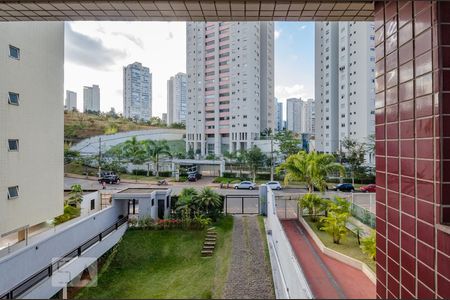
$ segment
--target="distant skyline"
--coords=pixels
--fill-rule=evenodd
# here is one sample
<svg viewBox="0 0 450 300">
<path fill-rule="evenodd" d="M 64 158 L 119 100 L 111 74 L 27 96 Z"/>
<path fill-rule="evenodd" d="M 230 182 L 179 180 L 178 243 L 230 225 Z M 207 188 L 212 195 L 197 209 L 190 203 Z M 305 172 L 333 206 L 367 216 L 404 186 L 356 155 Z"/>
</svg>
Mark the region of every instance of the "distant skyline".
<svg viewBox="0 0 450 300">
<path fill-rule="evenodd" d="M 113 106 L 117 112 L 122 112 L 123 106 L 123 96 L 122 91 L 123 79 L 122 67 L 137 61 L 148 67 L 153 75 L 153 115 L 161 117 L 167 110 L 167 79 L 179 72 L 186 72 L 186 63 L 185 22 L 65 22 L 65 90 L 75 91 L 78 95 L 78 99 L 82 99 L 83 86 L 99 85 L 101 90 L 101 111 L 109 111 Z M 275 96 L 284 103 L 286 99 L 292 97 L 313 98 L 314 94 L 314 22 L 275 22 Z M 78 101 L 78 110 L 82 109 L 82 101 Z"/>
</svg>

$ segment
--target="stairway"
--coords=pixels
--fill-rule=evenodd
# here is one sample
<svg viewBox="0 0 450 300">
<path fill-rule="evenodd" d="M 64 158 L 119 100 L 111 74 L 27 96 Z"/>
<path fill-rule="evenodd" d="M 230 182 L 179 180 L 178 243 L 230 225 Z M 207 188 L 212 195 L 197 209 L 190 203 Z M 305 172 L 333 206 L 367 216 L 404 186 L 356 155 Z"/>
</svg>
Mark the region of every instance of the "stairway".
<svg viewBox="0 0 450 300">
<path fill-rule="evenodd" d="M 208 257 L 213 255 L 216 243 L 217 233 L 214 227 L 207 229 L 207 232 L 203 246 L 201 253 L 202 256 L 204 257 Z"/>
</svg>

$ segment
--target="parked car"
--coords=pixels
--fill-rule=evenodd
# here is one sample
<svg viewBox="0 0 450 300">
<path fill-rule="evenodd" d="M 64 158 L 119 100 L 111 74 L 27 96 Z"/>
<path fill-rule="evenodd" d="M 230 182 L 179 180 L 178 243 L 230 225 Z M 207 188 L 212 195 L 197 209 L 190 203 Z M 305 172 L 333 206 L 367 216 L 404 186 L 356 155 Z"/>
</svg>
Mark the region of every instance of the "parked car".
<svg viewBox="0 0 450 300">
<path fill-rule="evenodd" d="M 104 174 L 103 173 L 102 177 L 98 179 L 98 182 L 102 184 L 102 183 L 115 184 L 119 184 L 120 182 L 120 177 L 114 173 L 110 172 L 112 173 Z"/>
<path fill-rule="evenodd" d="M 188 180 L 189 178 L 190 177 L 195 177 L 197 181 L 198 180 L 202 178 L 202 175 L 196 171 L 192 171 L 187 173 L 188 175 Z"/>
<path fill-rule="evenodd" d="M 376 191 L 376 185 L 374 184 L 370 184 L 365 186 L 360 187 L 360 191 L 362 192 L 371 193 L 375 193 Z"/>
<path fill-rule="evenodd" d="M 234 185 L 234 189 L 247 189 L 252 190 L 256 188 L 256 184 L 250 181 L 243 181 Z"/>
<path fill-rule="evenodd" d="M 335 192 L 336 191 L 349 192 L 353 192 L 355 190 L 353 185 L 349 183 L 342 183 L 344 184 L 339 184 L 334 187 Z"/>
<path fill-rule="evenodd" d="M 187 180 L 191 182 L 193 182 L 197 181 L 197 177 L 196 174 L 189 174 Z"/>
<path fill-rule="evenodd" d="M 280 190 L 282 189 L 281 184 L 277 181 L 270 181 L 265 184 L 270 187 L 273 190 Z"/>
</svg>

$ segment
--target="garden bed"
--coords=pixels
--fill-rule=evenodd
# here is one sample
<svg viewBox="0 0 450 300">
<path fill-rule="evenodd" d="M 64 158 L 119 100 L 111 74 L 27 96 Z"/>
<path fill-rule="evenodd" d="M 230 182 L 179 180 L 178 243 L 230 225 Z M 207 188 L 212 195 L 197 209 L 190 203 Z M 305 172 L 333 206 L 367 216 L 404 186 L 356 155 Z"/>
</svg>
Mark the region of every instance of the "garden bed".
<svg viewBox="0 0 450 300">
<path fill-rule="evenodd" d="M 225 217 L 214 225 L 218 234 L 215 255 L 209 258 L 202 258 L 200 254 L 206 231 L 200 230 L 183 230 L 179 229 L 165 230 L 132 230 L 127 232 L 118 246 L 117 252 L 108 267 L 100 271 L 97 287 L 85 287 L 76 295 L 76 299 L 89 299 L 108 298 L 112 299 L 129 298 L 155 298 L 159 299 L 166 298 L 221 298 L 229 269 L 231 250 L 231 236 L 233 221 L 231 217 Z"/>
<path fill-rule="evenodd" d="M 342 240 L 340 244 L 334 244 L 331 236 L 325 232 L 318 229 L 317 226 L 318 223 L 313 223 L 308 216 L 304 216 L 304 219 L 310 227 L 326 247 L 360 261 L 364 263 L 374 272 L 376 271 L 376 262 L 368 257 L 368 255 L 362 252 L 361 248 L 359 246 L 357 238 L 355 234 L 349 231 L 347 232 L 346 239 Z"/>
</svg>

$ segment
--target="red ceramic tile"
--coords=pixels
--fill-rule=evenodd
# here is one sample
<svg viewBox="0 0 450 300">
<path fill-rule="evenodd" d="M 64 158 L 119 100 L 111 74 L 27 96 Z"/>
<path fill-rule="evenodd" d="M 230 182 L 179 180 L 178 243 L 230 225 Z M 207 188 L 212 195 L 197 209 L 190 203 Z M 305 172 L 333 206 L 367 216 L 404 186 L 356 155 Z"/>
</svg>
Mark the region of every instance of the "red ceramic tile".
<svg viewBox="0 0 450 300">
<path fill-rule="evenodd" d="M 450 35 L 447 33 L 450 32 L 450 24 L 440 24 L 440 33 L 441 31 L 440 41 L 441 45 L 450 45 Z"/>
<path fill-rule="evenodd" d="M 422 243 L 418 241 L 417 248 L 417 257 L 420 262 L 426 265 L 430 268 L 433 269 L 435 266 L 435 252 L 434 248 Z"/>
<path fill-rule="evenodd" d="M 442 89 L 444 91 L 450 91 L 450 71 L 448 70 L 442 70 Z"/>
<path fill-rule="evenodd" d="M 417 178 L 427 180 L 433 180 L 434 178 L 434 162 L 429 160 L 422 160 L 418 159 L 416 162 L 416 166 L 417 174 L 416 173 Z"/>
<path fill-rule="evenodd" d="M 375 128 L 375 133 L 377 142 L 376 143 L 376 153 L 382 155 L 384 155 L 384 141 L 381 141 L 385 139 L 385 125 L 377 125 Z M 380 144 L 381 142 L 382 144 L 382 145 Z M 380 150 L 379 148 L 380 146 Z"/>
<path fill-rule="evenodd" d="M 399 108 L 399 116 L 400 120 L 405 120 L 412 119 L 414 116 L 414 101 L 406 101 L 408 102 L 404 102 L 400 103 Z"/>
<path fill-rule="evenodd" d="M 405 5 L 400 8 L 399 9 L 399 27 L 401 27 L 403 26 L 412 19 L 412 4 L 411 2 L 407 2 Z"/>
<path fill-rule="evenodd" d="M 385 285 L 386 283 L 386 273 L 385 269 L 381 267 L 377 267 L 376 270 L 376 277 L 381 283 L 381 284 Z"/>
<path fill-rule="evenodd" d="M 421 97 L 417 97 L 415 102 L 416 104 L 416 117 L 420 117 L 431 116 L 433 113 L 433 104 L 432 95 L 428 95 Z"/>
<path fill-rule="evenodd" d="M 401 249 L 406 252 L 413 256 L 415 256 L 416 250 L 416 242 L 414 237 L 404 232 L 401 232 Z"/>
<path fill-rule="evenodd" d="M 413 98 L 414 96 L 414 82 L 412 79 L 411 81 L 403 83 L 399 85 L 399 101 L 401 102 L 409 100 Z"/>
<path fill-rule="evenodd" d="M 386 88 L 390 88 L 396 86 L 398 83 L 398 78 L 397 69 L 395 69 L 389 72 L 386 72 Z"/>
<path fill-rule="evenodd" d="M 441 95 L 441 99 L 442 113 L 446 114 L 450 114 L 450 93 L 442 93 Z"/>
<path fill-rule="evenodd" d="M 396 2 L 398 1 L 391 1 L 387 3 L 385 7 L 385 16 L 386 20 L 390 19 L 396 15 L 398 11 L 397 3 Z"/>
<path fill-rule="evenodd" d="M 385 299 L 389 296 L 387 294 L 387 290 L 385 286 L 386 285 L 384 285 L 378 281 L 377 280 L 376 287 L 377 299 Z M 377 3 L 376 1 L 375 3 Z M 379 1 L 378 3 L 380 3 Z"/>
<path fill-rule="evenodd" d="M 450 22 L 450 3 L 448 2 L 443 1 L 438 4 L 439 5 L 438 10 L 439 8 L 440 13 L 439 17 L 441 22 Z"/>
<path fill-rule="evenodd" d="M 399 221 L 399 211 L 395 209 L 389 208 L 387 212 L 388 213 L 387 218 L 388 216 L 387 222 L 397 227 L 399 227 L 400 222 Z"/>
<path fill-rule="evenodd" d="M 385 93 L 383 92 L 381 92 L 376 94 L 375 103 L 375 107 L 378 108 L 383 108 L 385 105 Z"/>
<path fill-rule="evenodd" d="M 441 55 L 442 67 L 446 68 L 450 67 L 450 47 L 441 47 Z"/>
<path fill-rule="evenodd" d="M 447 233 L 443 231 L 438 228 L 437 233 L 437 246 L 438 250 L 449 256 L 450 256 L 450 235 Z"/>
<path fill-rule="evenodd" d="M 417 180 L 417 197 L 423 200 L 433 203 L 434 199 L 434 188 L 433 183 L 428 182 L 420 180 Z"/>
<path fill-rule="evenodd" d="M 440 217 L 442 221 L 442 224 L 450 225 L 450 207 L 443 207 L 441 212 L 441 216 Z"/>
<path fill-rule="evenodd" d="M 398 48 L 397 45 L 397 34 L 394 34 L 385 40 L 386 50 L 385 55 L 387 55 L 389 54 Z M 389 66 L 392 62 L 392 60 L 389 61 L 389 63 L 387 59 L 386 62 L 386 66 L 389 70 Z M 395 58 L 396 61 L 394 63 L 396 64 L 397 59 L 396 55 Z M 391 67 L 390 69 L 392 69 Z"/>
<path fill-rule="evenodd" d="M 414 291 L 415 289 L 415 285 L 416 279 L 415 281 L 415 276 L 412 275 L 407 271 L 403 268 L 401 268 L 401 284 L 406 290 L 410 291 Z M 407 295 L 403 295 L 403 290 L 402 293 L 402 299 L 409 298 L 411 294 L 409 291 Z"/>
<path fill-rule="evenodd" d="M 383 252 L 387 251 L 386 250 L 386 241 L 385 237 L 381 234 L 379 228 L 377 228 L 376 242 L 376 246 L 381 250 L 380 253 L 380 254 L 384 254 Z"/>
<path fill-rule="evenodd" d="M 386 105 L 389 105 L 398 103 L 398 97 L 397 86 L 395 86 L 387 90 L 386 91 Z"/>
<path fill-rule="evenodd" d="M 414 197 L 415 195 L 415 184 L 414 179 L 412 179 L 408 177 L 402 176 L 401 179 L 402 189 L 402 193 Z"/>
<path fill-rule="evenodd" d="M 400 251 L 399 247 L 395 244 L 389 241 L 388 240 L 387 248 L 388 246 L 388 250 L 387 253 L 388 257 L 398 264 L 400 260 Z"/>
<path fill-rule="evenodd" d="M 396 192 L 392 191 L 388 191 L 388 200 L 387 205 L 389 209 L 392 208 L 397 209 L 398 211 L 399 207 L 399 194 Z"/>
<path fill-rule="evenodd" d="M 426 52 L 427 51 L 431 50 L 432 44 L 432 33 L 430 28 L 415 38 L 414 45 L 415 43 L 415 53 L 416 57 Z"/>
<path fill-rule="evenodd" d="M 386 206 L 382 203 L 378 201 L 377 200 L 376 207 L 376 213 L 377 217 L 382 218 L 380 219 L 386 220 Z"/>
<path fill-rule="evenodd" d="M 386 37 L 390 37 L 391 35 L 396 33 L 397 31 L 397 16 L 394 16 L 394 17 L 387 19 L 389 18 L 386 18 L 385 31 Z M 394 0 L 393 2 L 395 2 Z"/>
<path fill-rule="evenodd" d="M 385 112 L 383 108 L 375 110 L 375 123 L 378 124 L 383 124 L 385 121 Z"/>
<path fill-rule="evenodd" d="M 383 172 L 379 172 L 377 169 L 376 176 L 376 180 L 377 190 L 378 192 L 378 187 L 385 187 L 386 183 L 385 182 L 385 173 Z M 377 191 L 377 195 L 378 197 L 378 193 Z"/>
<path fill-rule="evenodd" d="M 449 285 L 450 287 L 450 282 L 449 278 L 444 278 L 442 275 L 441 277 L 438 273 L 437 284 L 437 293 L 441 298 L 446 299 L 450 299 L 450 290 Z"/>
<path fill-rule="evenodd" d="M 417 285 L 417 295 L 419 299 L 434 299 L 435 297 L 435 293 L 432 291 L 435 289 L 431 289 L 429 288 L 425 285 L 420 282 L 418 282 Z M 419 0 L 418 2 L 420 2 Z"/>
<path fill-rule="evenodd" d="M 442 254 L 438 252 L 437 257 L 437 271 L 438 273 L 446 278 L 450 279 L 450 257 Z"/>
<path fill-rule="evenodd" d="M 401 299 L 410 299 L 417 298 L 414 295 L 415 289 L 411 290 L 406 289 L 404 286 L 401 286 Z"/>
<path fill-rule="evenodd" d="M 398 123 L 391 123 L 386 125 L 386 139 L 398 139 L 399 135 Z"/>
<path fill-rule="evenodd" d="M 415 153 L 414 148 L 414 140 L 402 140 L 401 142 L 400 140 L 401 148 L 401 155 L 402 157 L 406 157 L 413 158 Z"/>
<path fill-rule="evenodd" d="M 416 141 L 417 157 L 420 158 L 424 158 L 433 159 L 434 157 L 434 151 L 433 140 L 431 139 L 417 139 Z"/>
<path fill-rule="evenodd" d="M 400 122 L 400 138 L 403 139 L 407 139 L 414 138 L 414 120 L 410 120 L 408 121 L 404 121 Z"/>
<path fill-rule="evenodd" d="M 425 30 L 431 27 L 431 8 L 429 5 L 429 7 L 423 10 L 418 14 L 416 15 L 415 20 L 415 34 L 416 36 L 423 32 Z"/>
<path fill-rule="evenodd" d="M 408 245 L 411 246 L 407 249 L 405 248 L 403 249 L 407 250 L 410 254 L 415 255 L 415 241 L 414 237 L 416 232 L 415 227 L 415 222 L 416 224 L 415 218 L 403 213 L 401 215 L 401 229 L 405 232 L 413 236 L 409 241 Z M 406 240 L 409 237 L 405 237 Z M 402 236 L 402 240 L 403 242 L 403 238 Z M 402 242 L 402 246 L 403 248 L 403 244 Z"/>
<path fill-rule="evenodd" d="M 402 83 L 406 81 L 413 79 L 414 71 L 413 65 L 413 61 L 409 61 L 409 62 L 404 64 L 400 66 L 399 71 L 399 82 Z"/>
<path fill-rule="evenodd" d="M 375 45 L 379 45 L 380 43 L 384 42 L 384 27 L 381 27 L 375 31 Z"/>
<path fill-rule="evenodd" d="M 375 52 L 376 58 L 380 58 L 385 56 L 384 47 L 384 43 L 383 43 L 376 45 Z"/>
<path fill-rule="evenodd" d="M 443 196 L 441 200 L 441 204 L 446 205 L 450 205 L 450 184 L 447 184 L 443 183 L 442 186 L 442 193 L 444 197 Z"/>
<path fill-rule="evenodd" d="M 392 260 L 388 260 L 388 286 L 387 284 L 389 300 L 390 299 L 398 299 L 400 294 L 399 290 L 398 275 L 397 277 L 393 277 L 390 268 L 389 270 L 389 266 L 395 270 L 392 271 L 398 274 L 399 272 L 399 268 L 397 271 L 398 266 L 394 263 L 392 263 Z"/>
<path fill-rule="evenodd" d="M 375 84 L 376 90 L 384 90 L 385 88 L 384 81 L 384 77 L 383 75 L 378 77 L 375 80 Z"/>
<path fill-rule="evenodd" d="M 389 275 L 397 281 L 399 280 L 400 267 L 398 261 L 393 260 L 388 253 L 387 260 L 388 266 L 387 271 Z M 388 284 L 388 287 L 390 287 L 390 281 Z M 392 243 L 388 243 L 388 245 L 392 245 Z M 398 250 L 398 247 L 397 248 Z"/>
<path fill-rule="evenodd" d="M 431 116 L 430 118 L 418 119 L 416 119 L 416 136 L 419 138 L 428 138 L 433 137 L 433 119 Z"/>
<path fill-rule="evenodd" d="M 415 87 L 416 97 L 419 97 L 433 92 L 433 79 L 432 81 L 433 75 L 430 73 L 419 77 L 416 77 L 415 82 Z"/>
<path fill-rule="evenodd" d="M 383 57 L 376 56 L 376 59 L 377 61 L 375 65 L 375 76 L 377 77 L 383 74 L 384 74 L 384 61 Z M 381 91 L 377 89 L 376 92 L 380 92 Z"/>
<path fill-rule="evenodd" d="M 434 135 L 436 138 L 436 143 L 438 144 L 440 142 L 438 138 L 440 136 L 441 132 L 440 126 L 441 128 L 440 120 L 441 120 L 439 115 L 435 115 L 434 118 Z M 436 159 L 439 159 L 439 157 L 436 157 Z"/>
<path fill-rule="evenodd" d="M 417 238 L 424 243 L 430 245 L 430 246 L 434 246 L 434 227 L 426 223 L 422 222 L 418 220 L 417 223 Z"/>
<path fill-rule="evenodd" d="M 413 59 L 414 58 L 413 51 L 413 41 L 410 41 L 403 45 L 399 48 L 399 63 L 402 64 Z"/>
<path fill-rule="evenodd" d="M 434 274 L 433 270 L 428 267 L 420 262 L 418 262 L 418 279 L 426 286 L 431 289 L 434 289 Z"/>
<path fill-rule="evenodd" d="M 385 184 L 383 184 L 383 187 L 377 184 L 376 191 L 376 201 L 381 203 L 386 204 L 386 189 L 384 187 Z M 384 173 L 382 173 L 384 175 L 381 177 L 385 178 Z M 381 174 L 381 173 L 377 173 L 377 176 Z"/>
<path fill-rule="evenodd" d="M 404 44 L 412 39 L 412 23 L 409 23 L 404 26 L 404 27 L 400 29 L 399 34 L 399 44 L 400 46 Z"/>
<path fill-rule="evenodd" d="M 426 52 L 426 53 L 416 58 L 415 63 L 415 76 L 419 76 L 432 71 L 432 52 Z"/>
<path fill-rule="evenodd" d="M 401 253 L 402 267 L 406 269 L 409 273 L 414 274 L 415 274 L 416 270 L 416 266 L 415 263 L 416 261 L 414 256 L 416 255 L 411 255 L 402 249 L 401 248 Z"/>
<path fill-rule="evenodd" d="M 395 51 L 386 56 L 386 71 L 388 72 L 398 67 L 398 64 L 397 51 Z M 397 47 L 395 42 L 395 44 L 394 51 Z M 392 37 L 391 38 L 392 40 Z"/>
<path fill-rule="evenodd" d="M 438 69 L 437 71 L 432 72 L 433 82 L 432 88 L 434 93 L 438 93 L 442 91 L 440 89 L 443 84 L 440 83 L 442 72 L 441 73 Z"/>
<path fill-rule="evenodd" d="M 387 158 L 387 163 L 386 161 L 387 168 L 387 172 L 391 173 L 398 174 L 399 170 L 399 159 L 397 158 Z M 377 166 L 378 168 L 378 165 Z"/>
<path fill-rule="evenodd" d="M 421 220 L 426 222 L 433 226 L 434 223 L 434 205 L 428 202 L 423 201 L 421 200 L 417 200 L 417 217 Z"/>
<path fill-rule="evenodd" d="M 450 159 L 450 138 L 443 138 L 441 142 L 442 144 L 443 149 L 443 153 L 442 158 L 445 159 Z"/>
<path fill-rule="evenodd" d="M 401 207 L 402 211 L 410 215 L 415 216 L 415 204 L 416 200 L 412 197 L 402 194 L 401 199 Z"/>
<path fill-rule="evenodd" d="M 450 171 L 449 173 L 450 167 L 450 161 L 442 161 L 441 165 L 442 167 L 443 172 L 442 173 L 442 180 L 445 182 L 450 182 Z M 446 194 L 445 196 L 447 196 Z"/>
<path fill-rule="evenodd" d="M 415 160 L 413 159 L 402 158 L 401 161 L 401 175 L 413 177 L 415 176 Z M 378 168 L 378 163 L 377 166 Z"/>
<path fill-rule="evenodd" d="M 398 148 L 399 142 L 397 141 L 387 141 L 386 144 L 386 154 L 387 156 L 391 156 L 398 157 L 399 153 L 399 146 Z"/>
<path fill-rule="evenodd" d="M 450 137 L 450 116 L 441 116 L 442 122 L 442 136 L 445 137 Z"/>
</svg>

